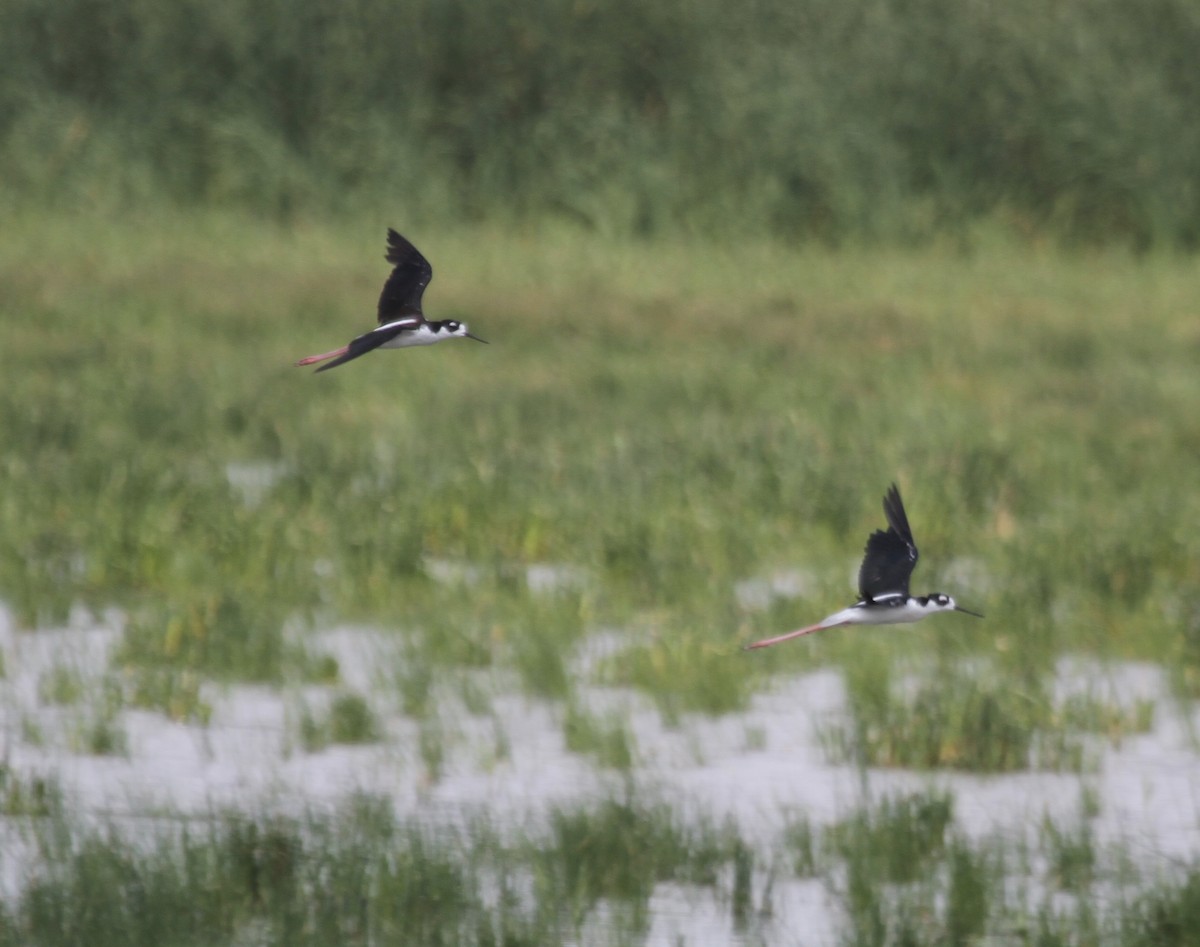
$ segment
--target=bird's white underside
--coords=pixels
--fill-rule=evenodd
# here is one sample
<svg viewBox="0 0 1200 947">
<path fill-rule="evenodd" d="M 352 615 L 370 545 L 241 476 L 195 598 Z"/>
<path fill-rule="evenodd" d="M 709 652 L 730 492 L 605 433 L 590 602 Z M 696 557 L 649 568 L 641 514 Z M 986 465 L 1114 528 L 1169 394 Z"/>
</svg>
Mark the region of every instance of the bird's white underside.
<svg viewBox="0 0 1200 947">
<path fill-rule="evenodd" d="M 381 345 L 380 348 L 400 348 L 434 344 L 451 338 L 464 337 L 467 330 L 465 324 L 460 324 L 459 329 L 453 331 L 446 329 L 439 331 L 434 331 L 426 324 L 421 324 L 414 328 L 409 328 L 404 321 L 381 326 L 376 331 L 384 331 L 399 326 L 402 330 L 394 337 Z"/>
<path fill-rule="evenodd" d="M 907 623 L 915 622 L 935 613 L 954 610 L 953 601 L 946 605 L 940 605 L 931 599 L 923 604 L 916 600 L 910 598 L 903 605 L 868 607 L 857 605 L 844 609 L 825 618 L 817 627 L 826 628 L 844 624 L 862 624 L 873 625 Z M 875 602 L 886 602 L 890 596 L 880 596 Z"/>
</svg>

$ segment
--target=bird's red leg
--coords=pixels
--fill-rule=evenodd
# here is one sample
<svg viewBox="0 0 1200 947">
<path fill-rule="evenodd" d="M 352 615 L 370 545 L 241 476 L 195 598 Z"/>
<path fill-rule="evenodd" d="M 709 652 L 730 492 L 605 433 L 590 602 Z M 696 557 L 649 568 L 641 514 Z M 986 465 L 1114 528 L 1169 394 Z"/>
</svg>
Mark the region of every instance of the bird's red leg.
<svg viewBox="0 0 1200 947">
<path fill-rule="evenodd" d="M 826 626 L 819 623 L 777 636 L 761 640 L 745 646 L 743 650 L 750 650 L 767 647 L 782 642 L 829 627 L 838 627 L 835 625 Z"/>
<path fill-rule="evenodd" d="M 344 346 L 336 350 L 324 354 L 309 356 L 301 359 L 295 364 L 298 366 L 303 366 L 323 361 L 345 354 L 350 346 Z"/>
</svg>

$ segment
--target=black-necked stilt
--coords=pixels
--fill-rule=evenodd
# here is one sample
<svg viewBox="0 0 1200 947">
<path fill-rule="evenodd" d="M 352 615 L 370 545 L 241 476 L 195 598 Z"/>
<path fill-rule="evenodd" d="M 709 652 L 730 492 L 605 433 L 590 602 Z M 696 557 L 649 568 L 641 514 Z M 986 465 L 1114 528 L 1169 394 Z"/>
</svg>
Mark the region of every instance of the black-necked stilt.
<svg viewBox="0 0 1200 947">
<path fill-rule="evenodd" d="M 819 623 L 748 645 L 747 650 L 765 647 L 823 629 L 844 625 L 910 623 L 939 612 L 956 611 L 982 618 L 980 614 L 959 606 L 951 596 L 939 592 L 915 597 L 909 595 L 910 578 L 918 560 L 918 553 L 897 486 L 892 484 L 883 501 L 883 507 L 888 523 L 887 531 L 877 530 L 869 536 L 859 574 L 860 600 L 853 605 L 827 617 Z"/>
<path fill-rule="evenodd" d="M 424 291 L 432 277 L 432 267 L 420 252 L 406 239 L 389 227 L 386 260 L 394 264 L 394 268 L 383 289 L 378 304 L 378 327 L 352 340 L 348 345 L 327 353 L 306 357 L 296 363 L 302 366 L 333 359 L 315 371 L 325 371 L 379 348 L 399 348 L 432 344 L 454 338 L 469 338 L 481 342 L 486 341 L 469 332 L 466 324 L 455 320 L 427 321 L 420 307 Z"/>
</svg>

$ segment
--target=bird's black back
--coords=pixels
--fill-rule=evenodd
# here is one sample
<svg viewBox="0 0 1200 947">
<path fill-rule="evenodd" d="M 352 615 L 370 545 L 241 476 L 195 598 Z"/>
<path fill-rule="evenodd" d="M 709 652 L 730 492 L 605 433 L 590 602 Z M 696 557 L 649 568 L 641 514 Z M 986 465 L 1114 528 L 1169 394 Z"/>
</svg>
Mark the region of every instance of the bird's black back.
<svg viewBox="0 0 1200 947">
<path fill-rule="evenodd" d="M 909 593 L 909 581 L 918 559 L 918 553 L 898 489 L 893 482 L 882 504 L 890 528 L 873 532 L 869 537 L 859 575 L 859 594 L 864 601 L 870 601 L 886 593 L 899 593 L 906 599 Z"/>
<path fill-rule="evenodd" d="M 414 245 L 393 229 L 388 228 L 388 250 L 385 259 L 394 264 L 394 268 L 383 289 L 378 304 L 378 322 L 382 325 L 412 313 L 420 314 L 423 294 L 432 277 L 432 267 Z"/>
</svg>

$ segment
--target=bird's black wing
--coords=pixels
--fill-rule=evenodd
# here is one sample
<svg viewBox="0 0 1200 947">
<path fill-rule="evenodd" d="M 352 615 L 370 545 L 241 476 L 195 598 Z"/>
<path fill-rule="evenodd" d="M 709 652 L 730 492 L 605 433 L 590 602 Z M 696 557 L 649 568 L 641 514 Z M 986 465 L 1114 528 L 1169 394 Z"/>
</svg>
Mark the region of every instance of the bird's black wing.
<svg viewBox="0 0 1200 947">
<path fill-rule="evenodd" d="M 859 575 L 859 593 L 863 600 L 870 601 L 886 593 L 897 593 L 906 598 L 909 593 L 909 580 L 918 560 L 918 553 L 897 486 L 893 483 L 882 502 L 889 527 L 886 531 L 877 530 L 869 537 Z"/>
<path fill-rule="evenodd" d="M 402 316 L 354 339 L 348 344 L 346 352 L 337 358 L 317 368 L 316 372 L 325 371 L 366 354 L 383 345 L 403 331 L 415 328 L 423 322 L 419 313 L 407 316 Z"/>
<path fill-rule="evenodd" d="M 378 321 L 381 326 L 389 323 L 404 315 L 405 308 L 421 313 L 421 303 L 424 291 L 432 277 L 432 267 L 415 246 L 393 229 L 388 228 L 388 248 L 386 259 L 395 266 L 383 289 L 378 304 Z"/>
</svg>

